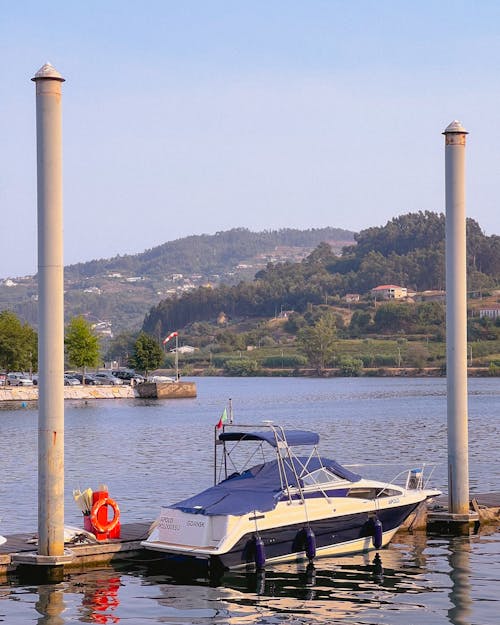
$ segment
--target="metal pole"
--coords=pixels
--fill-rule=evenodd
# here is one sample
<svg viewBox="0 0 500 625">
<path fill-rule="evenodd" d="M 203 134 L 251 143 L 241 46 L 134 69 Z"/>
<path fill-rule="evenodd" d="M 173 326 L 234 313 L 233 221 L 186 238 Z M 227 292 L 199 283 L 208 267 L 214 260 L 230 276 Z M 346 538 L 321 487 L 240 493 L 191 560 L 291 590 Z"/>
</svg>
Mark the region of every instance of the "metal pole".
<svg viewBox="0 0 500 625">
<path fill-rule="evenodd" d="M 448 460 L 449 484 L 449 513 L 454 514 L 468 514 L 469 510 L 468 429 L 467 384 L 467 332 L 466 243 L 465 186 L 465 149 L 467 132 L 459 121 L 454 121 L 444 130 L 445 140 L 446 210 L 446 325 Z"/>
<path fill-rule="evenodd" d="M 175 359 L 176 379 L 177 382 L 179 379 L 178 360 L 178 335 L 176 333 L 176 340 Z"/>
<path fill-rule="evenodd" d="M 38 368 L 39 374 L 38 471 L 38 554 L 42 556 L 62 556 L 64 552 L 64 391 L 63 384 L 64 360 L 63 242 L 62 213 L 62 151 L 61 88 L 64 78 L 48 62 L 34 76 L 36 87 L 37 165 L 38 234 L 39 346 Z"/>
</svg>

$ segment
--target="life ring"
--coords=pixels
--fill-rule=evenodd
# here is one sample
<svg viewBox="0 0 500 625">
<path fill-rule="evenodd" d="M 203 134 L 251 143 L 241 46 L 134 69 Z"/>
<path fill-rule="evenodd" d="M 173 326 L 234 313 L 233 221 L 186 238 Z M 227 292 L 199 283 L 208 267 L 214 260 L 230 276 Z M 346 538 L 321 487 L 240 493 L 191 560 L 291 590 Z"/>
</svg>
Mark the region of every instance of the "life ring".
<svg viewBox="0 0 500 625">
<path fill-rule="evenodd" d="M 101 533 L 106 533 L 111 531 L 115 528 L 119 521 L 120 515 L 120 511 L 116 502 L 109 497 L 105 497 L 96 501 L 92 506 L 91 515 L 91 523 L 96 530 Z M 101 524 L 97 518 L 99 509 L 104 505 L 109 506 L 113 509 L 114 516 L 113 519 L 106 524 Z"/>
</svg>

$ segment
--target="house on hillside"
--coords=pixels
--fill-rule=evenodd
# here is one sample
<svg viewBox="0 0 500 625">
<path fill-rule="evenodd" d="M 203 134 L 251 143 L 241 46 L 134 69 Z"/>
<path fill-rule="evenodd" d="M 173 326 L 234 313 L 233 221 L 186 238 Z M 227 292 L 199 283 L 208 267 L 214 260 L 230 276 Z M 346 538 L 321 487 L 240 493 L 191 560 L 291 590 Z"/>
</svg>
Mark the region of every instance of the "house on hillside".
<svg viewBox="0 0 500 625">
<path fill-rule="evenodd" d="M 395 285 L 379 285 L 378 287 L 372 288 L 370 292 L 375 299 L 382 299 L 386 300 L 395 299 L 401 299 L 407 297 L 408 293 L 407 288 Z"/>
<path fill-rule="evenodd" d="M 171 352 L 175 353 L 176 351 L 181 354 L 191 354 L 195 352 L 195 351 L 199 351 L 199 349 L 189 345 L 184 345 L 174 349 L 170 350 Z"/>
<path fill-rule="evenodd" d="M 479 316 L 480 318 L 487 317 L 491 319 L 495 319 L 500 318 L 500 305 L 492 305 L 485 308 L 480 308 L 479 312 Z"/>
<path fill-rule="evenodd" d="M 348 303 L 355 303 L 360 301 L 360 294 L 354 293 L 348 293 L 344 296 L 344 300 Z"/>
</svg>

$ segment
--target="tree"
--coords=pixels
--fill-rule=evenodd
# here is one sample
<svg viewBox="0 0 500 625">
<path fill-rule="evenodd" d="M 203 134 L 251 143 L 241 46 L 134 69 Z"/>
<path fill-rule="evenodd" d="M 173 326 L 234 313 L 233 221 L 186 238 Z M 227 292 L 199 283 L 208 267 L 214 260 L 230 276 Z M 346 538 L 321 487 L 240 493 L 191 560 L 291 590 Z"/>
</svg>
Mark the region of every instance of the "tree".
<svg viewBox="0 0 500 625">
<path fill-rule="evenodd" d="M 311 366 L 315 367 L 320 376 L 327 362 L 331 360 L 334 353 L 336 334 L 336 328 L 335 317 L 331 312 L 327 312 L 312 326 L 301 329 L 297 335 L 297 339 L 299 348 L 307 358 Z"/>
<path fill-rule="evenodd" d="M 21 370 L 21 371 L 31 369 L 33 364 L 37 362 L 37 333 L 27 324 L 22 324 L 15 314 L 9 311 L 2 311 L 0 314 L 0 367 L 8 371 Z"/>
<path fill-rule="evenodd" d="M 134 352 L 130 361 L 133 366 L 138 369 L 144 371 L 146 375 L 150 370 L 158 368 L 164 359 L 164 353 L 154 338 L 144 332 L 141 332 L 138 337 L 134 345 Z"/>
<path fill-rule="evenodd" d="M 65 348 L 68 361 L 70 365 L 80 369 L 87 367 L 94 367 L 98 366 L 100 359 L 100 350 L 99 339 L 94 333 L 89 323 L 81 316 L 72 318 L 67 326 L 65 338 Z"/>
</svg>

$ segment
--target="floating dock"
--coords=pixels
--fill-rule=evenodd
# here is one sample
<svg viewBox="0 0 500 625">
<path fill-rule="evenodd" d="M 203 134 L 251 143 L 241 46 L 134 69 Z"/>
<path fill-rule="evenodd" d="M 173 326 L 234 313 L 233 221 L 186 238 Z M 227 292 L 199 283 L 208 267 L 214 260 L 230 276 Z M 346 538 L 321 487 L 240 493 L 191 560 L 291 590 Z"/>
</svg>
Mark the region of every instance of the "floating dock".
<svg viewBox="0 0 500 625">
<path fill-rule="evenodd" d="M 66 543 L 67 561 L 58 567 L 62 574 L 94 569 L 106 565 L 136 558 L 147 559 L 152 555 L 140 545 L 141 541 L 147 538 L 151 523 L 138 522 L 121 525 L 121 538 L 94 543 L 78 542 L 78 535 L 74 542 Z M 28 564 L 37 550 L 35 534 L 19 533 L 7 536 L 7 542 L 0 546 L 0 581 L 12 576 L 19 576 L 21 569 L 26 569 L 34 576 L 39 570 L 41 574 L 45 566 Z M 441 496 L 428 505 L 423 504 L 414 516 L 410 518 L 400 531 L 411 530 L 442 530 L 443 524 L 438 514 L 447 512 L 447 496 Z M 470 503 L 471 508 L 478 515 L 477 525 L 483 525 L 500 523 L 500 492 L 484 494 L 475 494 Z"/>
</svg>

